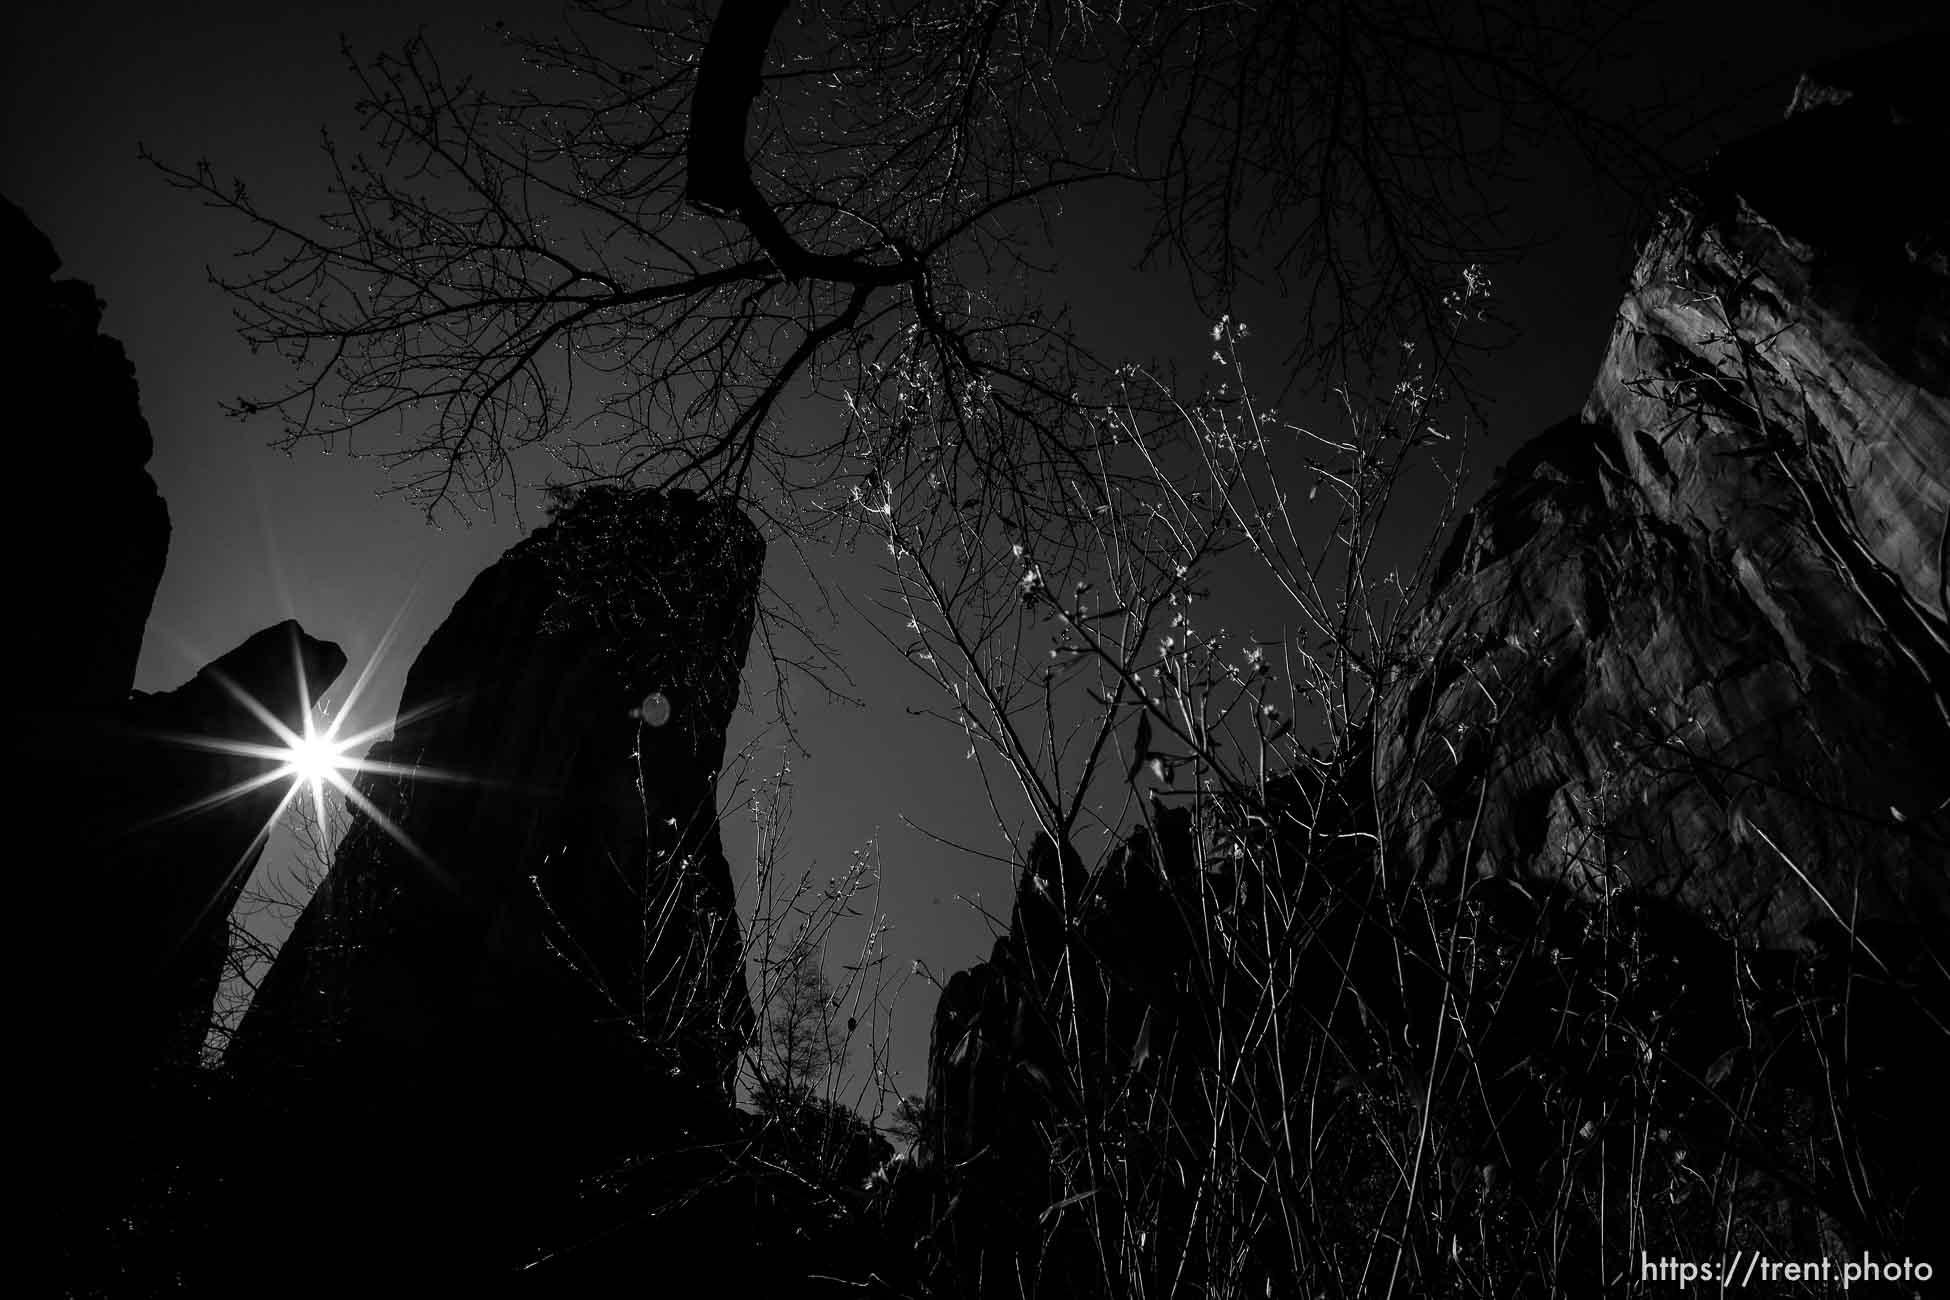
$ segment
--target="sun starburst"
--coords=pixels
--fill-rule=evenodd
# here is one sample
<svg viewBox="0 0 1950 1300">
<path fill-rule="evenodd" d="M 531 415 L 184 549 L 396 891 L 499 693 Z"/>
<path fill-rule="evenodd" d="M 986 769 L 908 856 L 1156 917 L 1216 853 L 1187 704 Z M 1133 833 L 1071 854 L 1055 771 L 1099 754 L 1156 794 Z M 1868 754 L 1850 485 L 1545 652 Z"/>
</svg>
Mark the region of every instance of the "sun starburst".
<svg viewBox="0 0 1950 1300">
<path fill-rule="evenodd" d="M 466 781 L 464 776 L 423 766 L 408 766 L 359 756 L 369 745 L 393 727 L 382 725 L 348 733 L 343 729 L 395 638 L 403 608 L 388 628 L 339 707 L 319 725 L 316 708 L 302 653 L 293 643 L 293 675 L 300 726 L 296 731 L 242 685 L 218 673 L 215 680 L 269 733 L 263 741 L 178 734 L 167 739 L 184 746 L 263 762 L 258 773 L 171 811 L 159 820 L 172 820 L 210 810 L 282 782 L 285 787 L 281 798 L 220 887 L 206 904 L 198 927 L 238 874 L 248 870 L 259 849 L 297 801 L 306 798 L 322 832 L 327 824 L 327 790 L 335 791 L 402 848 L 433 880 L 452 890 L 458 884 L 358 787 L 353 778 L 366 774 L 441 781 Z M 392 726 L 405 725 L 433 710 L 429 708 L 401 713 Z"/>
<path fill-rule="evenodd" d="M 329 780 L 331 775 L 354 765 L 357 761 L 346 758 L 347 744 L 331 735 L 318 733 L 308 716 L 297 745 L 292 750 L 283 772 L 317 787 Z"/>
<path fill-rule="evenodd" d="M 396 617 L 339 706 L 320 728 L 312 702 L 313 696 L 303 657 L 294 642 L 293 675 L 301 728 L 295 731 L 272 710 L 237 683 L 220 676 L 219 683 L 270 733 L 267 742 L 252 742 L 204 737 L 180 737 L 185 744 L 242 757 L 261 759 L 275 764 L 252 778 L 214 797 L 227 800 L 271 784 L 287 783 L 284 796 L 262 831 L 266 835 L 298 798 L 307 796 L 320 826 L 325 825 L 327 788 L 337 790 L 398 838 L 404 838 L 355 786 L 351 778 L 362 773 L 413 775 L 415 770 L 394 764 L 374 761 L 354 755 L 388 730 L 384 725 L 345 735 L 343 729 L 392 642 L 398 623 Z"/>
<path fill-rule="evenodd" d="M 371 739 L 370 734 L 342 738 L 337 732 L 348 711 L 342 708 L 321 732 L 314 724 L 312 713 L 304 715 L 301 732 L 290 735 L 288 742 L 269 756 L 279 760 L 279 766 L 272 774 L 272 780 L 292 780 L 279 816 L 295 797 L 308 794 L 320 831 L 326 826 L 326 788 L 336 788 L 350 797 L 357 795 L 347 777 L 368 770 L 378 770 L 391 765 L 371 764 L 349 753 L 354 747 Z"/>
</svg>

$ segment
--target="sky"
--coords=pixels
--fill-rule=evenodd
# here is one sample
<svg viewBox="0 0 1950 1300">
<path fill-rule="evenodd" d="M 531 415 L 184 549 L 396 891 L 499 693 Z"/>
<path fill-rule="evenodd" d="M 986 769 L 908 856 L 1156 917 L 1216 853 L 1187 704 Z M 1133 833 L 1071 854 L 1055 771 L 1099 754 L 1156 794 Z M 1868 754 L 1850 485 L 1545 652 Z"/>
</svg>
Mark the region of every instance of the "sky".
<svg viewBox="0 0 1950 1300">
<path fill-rule="evenodd" d="M 102 328 L 122 341 L 134 363 L 156 448 L 151 467 L 174 521 L 169 560 L 143 647 L 137 689 L 168 690 L 254 631 L 288 616 L 345 648 L 351 663 L 339 695 L 397 619 L 396 638 L 352 724 L 382 725 L 395 709 L 407 666 L 469 582 L 524 532 L 509 514 L 436 528 L 388 487 L 377 465 L 307 449 L 290 455 L 268 448 L 274 429 L 225 419 L 220 402 L 280 380 L 279 364 L 248 353 L 204 267 L 223 263 L 244 232 L 170 187 L 137 156 L 138 144 L 179 165 L 203 158 L 247 180 L 267 206 L 305 214 L 321 208 L 320 128 L 352 139 L 354 84 L 339 54 L 341 33 L 367 54 L 394 47 L 421 28 L 451 67 L 504 59 L 488 29 L 494 17 L 542 25 L 548 7 L 458 3 L 281 5 L 220 0 L 186 8 L 75 2 L 13 6 L 0 31 L 6 101 L 0 189 L 49 235 L 69 276 L 89 281 L 108 305 Z M 891 970 L 921 968 L 939 980 L 987 954 L 993 931 L 971 899 L 1006 917 L 1014 881 L 1006 866 L 939 841 L 1007 853 L 974 786 L 959 737 L 907 710 L 940 702 L 913 668 L 843 608 L 824 631 L 870 704 L 865 708 L 803 695 L 784 868 L 833 876 L 868 842 L 877 842 Z M 1489 267 L 1501 313 L 1519 333 L 1481 376 L 1495 407 L 1475 459 L 1477 488 L 1517 444 L 1579 408 L 1598 365 L 1628 267 L 1627 204 L 1565 161 L 1545 154 L 1506 200 L 1554 237 L 1518 259 Z M 1628 107 L 1678 86 L 1739 107 L 1713 115 L 1693 154 L 1779 117 L 1796 69 L 1896 37 L 1918 26 L 1918 5 L 1741 2 L 1645 5 L 1620 34 L 1618 62 L 1594 71 L 1609 102 Z M 1104 214 L 1072 213 L 1090 238 L 1064 242 L 1056 292 L 1096 340 L 1140 355 L 1201 349 L 1208 331 L 1170 276 L 1129 270 L 1138 235 Z M 934 992 L 925 977 L 910 980 L 894 1021 L 895 1087 L 920 1092 Z M 754 834 L 729 785 L 725 842 L 735 878 L 750 878 Z M 733 751 L 757 738 L 756 774 L 777 767 L 776 743 L 747 715 L 730 738 Z M 841 585 L 864 591 L 872 573 L 861 556 L 820 559 Z M 261 870 L 289 869 L 289 845 L 277 843 Z"/>
</svg>

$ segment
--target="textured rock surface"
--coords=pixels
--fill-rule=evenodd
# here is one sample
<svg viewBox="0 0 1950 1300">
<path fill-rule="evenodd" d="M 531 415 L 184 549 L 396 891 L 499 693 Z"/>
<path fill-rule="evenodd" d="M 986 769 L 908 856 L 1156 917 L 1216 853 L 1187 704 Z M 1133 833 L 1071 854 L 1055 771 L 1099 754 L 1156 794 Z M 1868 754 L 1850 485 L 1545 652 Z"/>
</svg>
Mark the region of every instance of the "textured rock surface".
<svg viewBox="0 0 1950 1300">
<path fill-rule="evenodd" d="M 1811 78 L 1782 125 L 1725 153 L 1671 209 L 1641 256 L 1586 411 L 1523 450 L 1454 539 L 1435 609 L 1417 637 L 1423 667 L 1382 725 L 1377 784 L 1390 793 L 1396 860 L 1441 879 L 1460 871 L 1567 881 L 1591 897 L 1625 887 L 1675 899 L 1765 945 L 1806 946 L 1835 923 L 1943 922 L 1950 913 L 1950 778 L 1944 539 L 1950 516 L 1950 283 L 1943 260 L 1946 210 L 1931 170 L 1913 164 L 1950 148 L 1941 118 L 1903 112 L 1900 79 Z"/>
<path fill-rule="evenodd" d="M 558 1172 L 671 1138 L 682 1110 L 724 1109 L 736 1051 L 751 1026 L 732 886 L 717 827 L 716 780 L 754 614 L 764 544 L 744 516 L 690 496 L 593 492 L 511 550 L 471 585 L 410 670 L 395 735 L 368 756 L 397 770 L 358 778 L 373 813 L 360 815 L 240 1028 L 226 1061 L 237 1077 L 270 1095 L 332 1099 L 333 1122 L 354 1144 L 380 1142 L 402 1166 L 464 1158 L 484 1186 L 505 1188 L 541 1166 Z M 669 717 L 663 709 L 638 709 L 651 691 L 662 695 Z M 345 1153 L 313 1149 L 327 1164 Z"/>
<path fill-rule="evenodd" d="M 1244 1239 L 1267 1284 L 1337 1256 L 1370 1260 L 1379 1225 L 1402 1213 L 1388 1116 L 1425 1114 L 1433 1180 L 1458 1189 L 1447 1210 L 1404 1233 L 1413 1294 L 1485 1279 L 1490 1293 L 1598 1293 L 1622 1221 L 1656 1243 L 1752 1241 L 1811 1258 L 1850 1242 L 1898 1252 L 1931 1242 L 1949 1207 L 1936 1085 L 1911 1059 L 1917 1043 L 1941 1041 L 1950 914 L 1950 642 L 1944 563 L 1950 528 L 1950 215 L 1928 160 L 1950 152 L 1932 58 L 1907 49 L 1803 81 L 1786 121 L 1722 156 L 1671 208 L 1641 255 L 1586 409 L 1519 451 L 1448 547 L 1405 674 L 1337 772 L 1269 788 L 1249 819 L 1270 832 L 1253 860 L 1279 867 L 1232 880 L 1225 838 L 1160 814 L 1089 879 L 1068 930 L 1049 908 L 1056 852 L 1043 842 L 1023 872 L 1015 918 L 990 960 L 950 979 L 937 1010 L 930 1060 L 930 1141 L 899 1209 L 929 1224 L 943 1294 L 1072 1294 L 1064 1269 L 1117 1241 L 1064 1242 L 1065 1207 L 1141 1205 L 1148 1250 L 1207 1268 L 1183 1210 L 1211 1151 L 1277 1171 L 1281 1125 L 1305 1121 L 1309 1147 L 1293 1174 L 1310 1207 L 1300 1258 L 1289 1238 Z M 1277 990 L 1282 1037 L 1230 1014 Z M 1092 1129 L 1115 1174 L 1092 1186 L 1078 1144 Z M 1275 1102 L 1244 1125 L 1213 1110 L 1213 1097 Z M 1696 1168 L 1740 1170 L 1707 1199 Z"/>
</svg>

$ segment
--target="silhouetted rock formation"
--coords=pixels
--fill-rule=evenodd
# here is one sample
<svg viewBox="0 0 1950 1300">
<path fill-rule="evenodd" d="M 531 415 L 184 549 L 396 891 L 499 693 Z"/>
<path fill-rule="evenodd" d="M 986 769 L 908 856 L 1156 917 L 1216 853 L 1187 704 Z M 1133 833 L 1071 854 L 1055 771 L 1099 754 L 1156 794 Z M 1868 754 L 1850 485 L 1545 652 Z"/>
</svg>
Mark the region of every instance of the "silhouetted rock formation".
<svg viewBox="0 0 1950 1300">
<path fill-rule="evenodd" d="M 914 1159 L 919 1171 L 896 1195 L 930 1202 L 915 1214 L 929 1226 L 926 1244 L 936 1285 L 947 1295 L 1087 1294 L 1095 1247 L 1073 1216 L 1067 1235 L 1046 1238 L 1044 1213 L 1066 1190 L 1051 1175 L 1051 1136 L 1079 1113 L 1119 1094 L 1139 1105 L 1168 1097 L 1176 1080 L 1188 970 L 1196 942 L 1188 919 L 1199 914 L 1201 884 L 1189 816 L 1183 809 L 1157 808 L 1152 823 L 1114 851 L 1093 880 L 1072 848 L 1060 854 L 1047 835 L 1039 833 L 1023 865 L 1009 930 L 999 937 L 988 960 L 951 976 L 936 1006 L 929 1066 L 926 1140 Z"/>
<path fill-rule="evenodd" d="M 343 671 L 347 659 L 337 645 L 315 639 L 290 620 L 256 633 L 170 692 L 130 694 L 117 732 L 100 738 L 85 755 L 95 838 L 88 856 L 102 865 L 112 905 L 105 909 L 103 977 L 118 992 L 104 998 L 103 1011 L 116 1027 L 102 1038 L 128 1061 L 188 1068 L 198 1063 L 226 958 L 229 917 L 260 854 L 291 781 L 263 781 L 280 766 L 275 759 L 237 754 L 225 745 L 279 746 L 283 741 L 245 700 L 252 701 L 296 735 L 317 699 Z"/>
<path fill-rule="evenodd" d="M 588 492 L 477 578 L 410 669 L 396 733 L 368 756 L 393 768 L 357 778 L 365 800 L 328 876 L 281 953 L 235 1037 L 226 1063 L 238 1080 L 311 1116 L 320 1142 L 303 1149 L 293 1177 L 359 1181 L 345 1162 L 382 1157 L 390 1168 L 429 1171 L 484 1267 L 513 1240 L 496 1240 L 486 1214 L 512 1214 L 527 1188 L 675 1140 L 686 1125 L 727 1117 L 734 1056 L 752 1027 L 731 878 L 717 830 L 716 782 L 755 610 L 764 543 L 745 516 L 692 494 Z"/>
<path fill-rule="evenodd" d="M 292 783 L 262 751 L 284 740 L 245 699 L 297 734 L 314 703 L 346 665 L 341 650 L 289 621 L 259 631 L 171 692 L 134 693 L 111 714 L 64 714 L 64 727 L 42 731 L 34 753 L 40 792 L 27 841 L 45 846 L 36 860 L 60 865 L 59 881 L 71 892 L 51 915 L 76 918 L 73 926 L 53 925 L 46 969 L 60 972 L 61 995 L 47 1001 L 55 1017 L 41 1040 L 40 1078 L 50 1089 L 42 1127 L 29 1138 L 51 1173 L 64 1279 L 80 1293 L 139 1294 L 166 1287 L 190 1261 L 178 1258 L 177 1223 L 184 1211 L 221 1216 L 216 1197 L 191 1207 L 185 1203 L 207 1189 L 208 1163 L 224 1145 L 214 1139 L 244 1112 L 210 1103 L 211 1076 L 201 1060 L 217 990 L 228 962 L 229 920 Z"/>
<path fill-rule="evenodd" d="M 98 332 L 104 305 L 83 281 L 52 279 L 61 264 L 49 241 L 14 204 L 0 197 L 0 276 L 12 321 L 4 354 L 13 482 L 19 486 L 6 514 L 16 541 L 9 554 L 34 556 L 34 563 L 16 566 L 13 601 L 60 637 L 17 639 L 7 650 L 35 683 L 31 709 L 51 711 L 118 708 L 133 681 L 144 630 L 166 560 L 170 534 L 169 513 L 146 469 L 153 443 L 140 407 L 133 368 L 119 341 Z"/>
<path fill-rule="evenodd" d="M 83 282 L 52 279 L 60 263 L 47 238 L 12 204 L 0 199 L 0 266 L 15 322 L 5 352 L 17 483 L 30 486 L 8 510 L 14 605 L 34 621 L 8 640 L 14 859 L 27 866 L 17 909 L 26 922 L 21 967 L 49 981 L 46 993 L 29 1000 L 36 1120 L 27 1138 L 36 1198 L 54 1219 L 51 1241 L 74 1285 L 129 1283 L 104 1223 L 145 1223 L 158 1189 L 172 1184 L 188 1147 L 182 1124 L 226 957 L 229 914 L 257 858 L 287 783 L 261 781 L 280 764 L 224 747 L 277 745 L 279 737 L 238 696 L 248 695 L 293 731 L 344 666 L 343 653 L 288 621 L 255 634 L 171 692 L 132 693 L 137 657 L 169 548 L 169 515 L 146 468 L 152 448 L 132 368 L 119 342 L 98 332 L 104 305 Z"/>
<path fill-rule="evenodd" d="M 34 755 L 45 798 L 32 806 L 45 861 L 60 863 L 71 895 L 58 914 L 85 918 L 86 947 L 48 954 L 49 969 L 60 971 L 62 996 L 49 1002 L 58 1015 L 42 1041 L 45 1076 L 51 1084 L 49 1161 L 59 1169 L 63 1227 L 83 1234 L 68 1247 L 87 1269 L 119 1270 L 117 1248 L 90 1234 L 105 1217 L 145 1226 L 159 1188 L 181 1187 L 183 1161 L 201 1156 L 209 1135 L 196 1130 L 202 1051 L 228 955 L 230 915 L 265 845 L 291 780 L 271 780 L 281 763 L 236 747 L 277 747 L 283 741 L 246 699 L 294 733 L 346 664 L 343 652 L 288 621 L 256 633 L 170 692 L 132 694 L 115 713 L 66 715 L 66 729 L 43 731 Z M 57 926 L 62 946 L 77 936 Z"/>
<path fill-rule="evenodd" d="M 50 860 L 66 864 L 65 886 L 85 881 L 94 894 L 88 923 L 98 946 L 80 966 L 91 1013 L 73 1048 L 110 1074 L 193 1062 L 208 1023 L 208 995 L 222 966 L 225 923 L 283 788 L 259 787 L 235 799 L 213 800 L 277 765 L 183 742 L 275 743 L 277 737 L 220 682 L 249 694 L 292 728 L 344 666 L 343 654 L 289 622 L 259 632 L 170 693 L 131 695 L 138 653 L 169 547 L 169 515 L 145 467 L 152 450 L 132 368 L 119 342 L 97 332 L 104 306 L 86 283 L 50 280 L 60 262 L 46 239 L 15 206 L 0 199 L 0 262 L 18 318 L 29 322 L 6 353 L 26 483 L 39 484 L 8 515 L 20 532 L 17 600 L 49 634 L 10 638 L 8 652 L 19 658 L 11 744 L 28 758 L 24 826 L 30 846 L 46 836 Z M 87 512 L 75 509 L 76 496 L 51 487 L 85 475 Z M 299 690 L 301 664 L 312 696 Z"/>
<path fill-rule="evenodd" d="M 943 991 L 930 1055 L 930 1145 L 895 1210 L 926 1224 L 942 1295 L 1071 1294 L 1116 1247 L 1104 1223 L 1141 1222 L 1188 1270 L 1148 1282 L 1161 1295 L 1205 1270 L 1191 1205 L 1210 1150 L 1241 1153 L 1304 1118 L 1313 1153 L 1283 1193 L 1310 1199 L 1316 1258 L 1370 1250 L 1401 1169 L 1373 1117 L 1392 1106 L 1425 1117 L 1430 1170 L 1469 1225 L 1403 1223 L 1408 1290 L 1433 1294 L 1468 1254 L 1511 1295 L 1537 1285 L 1596 1292 L 1604 1223 L 1636 1219 L 1650 1240 L 1757 1243 L 1812 1259 L 1844 1243 L 1902 1253 L 1950 1218 L 1941 1178 L 1946 1132 L 1912 1044 L 1942 1040 L 1950 949 L 1950 612 L 1944 563 L 1950 528 L 1950 226 L 1929 159 L 1950 151 L 1940 99 L 1897 74 L 1939 65 L 1906 52 L 1803 81 L 1787 121 L 1723 155 L 1669 210 L 1641 257 L 1586 411 L 1522 449 L 1450 543 L 1403 675 L 1337 770 L 1283 778 L 1244 819 L 1214 805 L 1202 824 L 1163 808 L 1090 881 L 1068 923 L 1050 914 L 1046 841 L 1025 868 L 1012 933 Z M 1683 1205 L 1688 1153 L 1743 1169 L 1722 1220 Z M 1294 1241 L 1246 1234 L 1243 1294 L 1284 1275 Z M 1252 1108 L 1310 1078 L 1306 1114 Z M 1267 990 L 1280 991 L 1286 1040 L 1263 1036 Z M 1668 1173 L 1675 1193 L 1655 1206 L 1635 1180 Z M 1233 879 L 1231 846 L 1277 871 Z M 1469 961 L 1469 987 L 1444 989 L 1459 950 Z M 1095 1241 L 1067 1240 L 1083 1214 L 1096 1213 Z M 1089 1158 L 1115 1168 L 1089 1183 Z"/>
</svg>

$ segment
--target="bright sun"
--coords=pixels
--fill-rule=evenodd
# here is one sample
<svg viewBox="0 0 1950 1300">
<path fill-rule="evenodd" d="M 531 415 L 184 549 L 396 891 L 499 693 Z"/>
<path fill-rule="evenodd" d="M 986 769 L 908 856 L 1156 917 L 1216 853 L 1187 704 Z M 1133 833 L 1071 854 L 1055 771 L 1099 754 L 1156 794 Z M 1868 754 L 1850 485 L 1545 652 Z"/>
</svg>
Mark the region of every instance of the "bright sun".
<svg viewBox="0 0 1950 1300">
<path fill-rule="evenodd" d="M 230 786 L 212 792 L 169 815 L 182 815 L 220 805 L 283 782 L 284 793 L 266 820 L 260 834 L 232 868 L 232 875 L 250 870 L 265 839 L 294 804 L 306 803 L 320 833 L 327 827 L 327 793 L 333 791 L 398 844 L 436 879 L 451 889 L 459 889 L 451 877 L 408 837 L 350 778 L 362 773 L 437 781 L 467 781 L 463 775 L 418 765 L 407 766 L 353 756 L 390 728 L 381 725 L 346 736 L 339 733 L 396 635 L 401 615 L 397 614 L 357 677 L 342 707 L 320 728 L 311 713 L 313 700 L 304 663 L 294 642 L 294 684 L 297 688 L 296 710 L 304 719 L 297 732 L 246 690 L 219 673 L 216 681 L 270 733 L 261 742 L 230 737 L 174 735 L 167 738 L 183 746 L 259 761 L 260 770 Z M 394 726 L 404 725 L 440 706 L 432 705 L 397 716 Z M 205 907 L 217 905 L 224 893 L 215 890 Z"/>
<path fill-rule="evenodd" d="M 314 786 L 329 782 L 334 774 L 355 766 L 345 755 L 346 744 L 329 733 L 322 735 L 314 733 L 307 719 L 306 733 L 287 749 L 285 759 L 286 773 Z"/>
<path fill-rule="evenodd" d="M 351 795 L 352 788 L 345 774 L 361 770 L 364 764 L 346 754 L 349 748 L 366 737 L 348 739 L 339 737 L 337 720 L 319 732 L 310 716 L 306 716 L 300 734 L 277 728 L 284 743 L 270 748 L 270 755 L 282 764 L 272 775 L 271 780 L 290 779 L 291 785 L 285 801 L 287 806 L 294 797 L 307 794 L 320 828 L 325 824 L 327 788 L 335 788 Z"/>
</svg>

